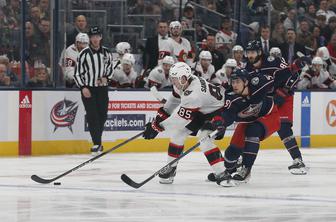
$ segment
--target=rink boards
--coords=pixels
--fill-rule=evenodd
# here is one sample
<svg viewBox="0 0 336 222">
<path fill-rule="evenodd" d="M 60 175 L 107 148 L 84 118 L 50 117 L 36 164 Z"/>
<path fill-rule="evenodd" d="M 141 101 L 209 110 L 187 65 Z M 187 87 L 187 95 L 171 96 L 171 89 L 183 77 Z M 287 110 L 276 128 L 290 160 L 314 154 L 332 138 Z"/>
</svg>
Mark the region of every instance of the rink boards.
<svg viewBox="0 0 336 222">
<path fill-rule="evenodd" d="M 65 154 L 72 153 L 87 153 L 91 145 L 85 117 L 85 111 L 78 91 L 0 91 L 1 114 L 0 119 L 0 156 L 33 155 Z M 299 143 L 306 147 L 331 147 L 336 146 L 336 92 L 296 92 L 294 102 L 294 133 Z M 109 91 L 109 109 L 103 139 L 105 148 L 109 148 L 141 131 L 146 123 L 155 117 L 156 111 L 161 105 L 148 91 Z M 166 151 L 169 133 L 161 133 L 157 139 L 148 141 L 141 139 L 132 142 L 115 151 L 122 152 L 145 152 Z M 279 138 L 275 135 L 262 143 L 262 148 L 279 148 L 283 146 Z M 234 125 L 227 130 L 224 140 L 217 143 L 222 148 L 226 148 L 234 129 Z M 191 146 L 197 139 L 191 137 L 187 142 L 187 146 Z M 165 97 L 169 96 L 170 92 L 159 92 Z"/>
</svg>

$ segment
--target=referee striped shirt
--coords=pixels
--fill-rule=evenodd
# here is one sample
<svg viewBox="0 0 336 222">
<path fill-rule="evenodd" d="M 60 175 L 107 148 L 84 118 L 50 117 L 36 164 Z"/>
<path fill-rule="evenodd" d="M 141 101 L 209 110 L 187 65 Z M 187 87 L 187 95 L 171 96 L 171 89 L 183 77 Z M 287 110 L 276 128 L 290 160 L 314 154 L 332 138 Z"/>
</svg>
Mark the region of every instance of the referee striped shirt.
<svg viewBox="0 0 336 222">
<path fill-rule="evenodd" d="M 74 79 L 78 87 L 81 88 L 88 86 L 89 87 L 98 87 L 97 80 L 105 76 L 110 81 L 112 77 L 113 68 L 112 63 L 112 55 L 109 50 L 105 47 L 101 46 L 97 51 L 89 46 L 81 51 L 78 57 L 74 75 Z"/>
</svg>

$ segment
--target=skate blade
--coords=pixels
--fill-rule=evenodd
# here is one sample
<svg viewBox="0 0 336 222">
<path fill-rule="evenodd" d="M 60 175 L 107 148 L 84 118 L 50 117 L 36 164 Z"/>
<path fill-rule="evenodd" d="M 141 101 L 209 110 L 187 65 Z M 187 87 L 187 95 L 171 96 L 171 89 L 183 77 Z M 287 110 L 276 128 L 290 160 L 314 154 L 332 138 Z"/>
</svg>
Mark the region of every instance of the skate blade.
<svg viewBox="0 0 336 222">
<path fill-rule="evenodd" d="M 296 169 L 291 169 L 289 170 L 291 174 L 296 175 L 306 175 L 308 173 L 308 169 L 306 168 L 298 168 Z"/>
<path fill-rule="evenodd" d="M 219 185 L 223 187 L 235 187 L 238 185 L 232 180 L 223 180 L 225 181 L 221 181 Z"/>
<path fill-rule="evenodd" d="M 160 184 L 172 184 L 174 180 L 175 179 L 162 179 L 162 177 L 159 181 Z"/>
</svg>

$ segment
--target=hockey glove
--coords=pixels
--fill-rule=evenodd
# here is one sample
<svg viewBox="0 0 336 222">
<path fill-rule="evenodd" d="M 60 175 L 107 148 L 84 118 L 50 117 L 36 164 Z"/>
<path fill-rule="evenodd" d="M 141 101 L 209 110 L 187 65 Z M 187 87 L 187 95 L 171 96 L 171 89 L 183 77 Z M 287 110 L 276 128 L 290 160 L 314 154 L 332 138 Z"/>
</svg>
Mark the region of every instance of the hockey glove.
<svg viewBox="0 0 336 222">
<path fill-rule="evenodd" d="M 146 127 L 144 131 L 143 136 L 146 139 L 154 139 L 158 134 L 158 133 L 163 131 L 165 129 L 159 125 L 160 124 L 155 121 L 151 122 L 153 123 L 148 123 L 147 122 Z"/>
<path fill-rule="evenodd" d="M 306 65 L 310 65 L 311 63 L 311 58 L 306 56 L 304 56 L 299 58 L 298 58 L 295 60 L 294 61 L 292 65 L 291 64 L 291 69 L 292 73 L 295 73 L 302 70 Z"/>
<path fill-rule="evenodd" d="M 216 138 L 215 139 L 215 140 L 219 140 L 223 139 L 225 132 L 226 128 L 224 124 L 225 122 L 222 116 L 216 116 L 214 117 L 213 117 L 211 121 L 211 126 L 212 124 L 213 129 L 216 129 L 221 132 L 219 133 L 218 133 Z"/>
</svg>

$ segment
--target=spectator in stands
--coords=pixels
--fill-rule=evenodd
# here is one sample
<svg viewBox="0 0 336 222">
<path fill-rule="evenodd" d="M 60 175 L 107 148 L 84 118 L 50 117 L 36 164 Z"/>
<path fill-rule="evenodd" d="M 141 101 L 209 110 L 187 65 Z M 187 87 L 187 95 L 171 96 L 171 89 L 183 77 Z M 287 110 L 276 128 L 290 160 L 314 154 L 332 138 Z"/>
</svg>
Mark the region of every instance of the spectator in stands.
<svg viewBox="0 0 336 222">
<path fill-rule="evenodd" d="M 326 19 L 327 23 L 332 16 L 336 16 L 335 11 L 334 13 L 331 9 L 330 11 L 329 8 L 330 5 L 328 4 L 328 0 L 320 0 L 319 9 L 317 12 L 317 14 L 320 13 L 325 13 L 326 17 Z"/>
<path fill-rule="evenodd" d="M 329 44 L 327 46 L 331 59 L 335 64 L 336 62 L 336 33 L 333 33 L 330 40 Z"/>
<path fill-rule="evenodd" d="M 29 87 L 52 87 L 52 83 L 47 69 L 45 65 L 41 64 L 38 64 L 40 65 L 34 67 L 34 77 L 30 80 L 29 81 L 27 85 Z"/>
<path fill-rule="evenodd" d="M 20 1 L 18 0 L 8 0 L 9 4 L 8 5 L 4 7 L 4 11 L 7 17 L 12 19 L 16 21 L 14 22 L 17 24 L 19 24 L 21 19 L 20 18 L 21 11 L 20 6 Z"/>
<path fill-rule="evenodd" d="M 157 23 L 157 33 L 158 34 L 153 37 L 147 39 L 144 52 L 143 59 L 143 67 L 145 70 L 150 69 L 152 69 L 158 65 L 159 53 L 159 48 L 161 47 L 162 41 L 167 41 L 168 37 L 168 25 L 167 21 L 162 20 Z"/>
<path fill-rule="evenodd" d="M 270 27 L 267 25 L 262 25 L 260 28 L 260 37 L 259 39 L 262 45 L 262 48 L 264 55 L 268 56 L 269 54 L 269 50 L 273 47 L 275 47 L 275 45 L 270 39 L 270 32 L 271 34 Z"/>
<path fill-rule="evenodd" d="M 192 28 L 193 26 L 194 12 L 194 8 L 192 4 L 187 4 L 184 9 L 183 12 L 183 18 L 182 18 L 186 23 L 188 28 Z"/>
<path fill-rule="evenodd" d="M 75 26 L 73 30 L 69 33 L 67 35 L 67 42 L 66 44 L 68 48 L 70 45 L 75 43 L 75 41 L 76 37 L 79 32 L 86 33 L 87 31 L 87 21 L 85 16 L 83 15 L 78 15 L 75 19 Z"/>
<path fill-rule="evenodd" d="M 45 58 L 46 57 L 44 49 L 45 49 L 41 40 L 40 36 L 36 34 L 36 32 L 32 23 L 28 21 L 27 23 L 26 21 L 26 35 L 27 45 L 26 43 L 27 50 L 26 52 L 29 65 L 32 66 L 36 60 L 40 60 Z"/>
<path fill-rule="evenodd" d="M 36 27 L 34 28 L 38 28 L 39 22 L 40 24 L 41 16 L 41 12 L 39 7 L 35 6 L 31 8 L 30 11 L 30 20 L 33 24 Z"/>
<path fill-rule="evenodd" d="M 305 47 L 300 44 L 296 42 L 296 34 L 294 30 L 292 29 L 288 29 L 287 32 L 287 37 L 286 42 L 281 45 L 280 47 L 282 54 L 283 58 L 285 59 L 287 63 L 291 64 L 296 58 L 298 58 L 297 52 L 301 52 L 301 53 L 305 54 Z"/>
<path fill-rule="evenodd" d="M 40 0 L 38 6 L 40 9 L 41 14 L 41 18 L 45 18 L 50 19 L 50 15 L 49 0 Z"/>
<path fill-rule="evenodd" d="M 4 64 L 0 64 L 0 86 L 11 86 L 11 82 L 10 77 L 7 76 L 7 68 Z"/>
<path fill-rule="evenodd" d="M 313 39 L 313 43 L 312 48 L 315 50 L 320 47 L 325 46 L 327 42 L 326 41 L 325 37 L 322 34 L 321 36 L 321 31 L 319 26 L 314 26 L 312 34 Z"/>
<path fill-rule="evenodd" d="M 6 77 L 7 75 L 10 79 L 10 82 L 14 85 L 19 85 L 19 81 L 18 77 L 11 69 L 11 64 L 8 57 L 5 55 L 1 55 L 0 58 L 0 64 L 2 64 L 6 66 Z"/>
<path fill-rule="evenodd" d="M 286 30 L 290 29 L 294 29 L 295 30 L 298 26 L 296 18 L 296 15 L 297 11 L 293 8 L 288 10 L 287 17 L 284 22 L 284 26 Z"/>
<path fill-rule="evenodd" d="M 316 13 L 316 25 L 320 27 L 321 33 L 324 37 L 325 36 L 327 35 L 326 30 L 327 25 L 326 20 L 326 14 L 323 12 L 319 13 Z"/>
<path fill-rule="evenodd" d="M 203 42 L 201 41 L 206 40 L 207 36 L 210 33 L 203 27 L 203 23 L 200 21 L 195 21 L 195 26 L 194 24 L 196 35 L 196 42 Z"/>
<path fill-rule="evenodd" d="M 311 28 L 312 26 L 313 28 L 314 23 L 315 25 L 316 13 L 316 8 L 314 4 L 309 4 L 307 7 L 307 13 L 305 14 L 305 18 L 308 22 Z"/>
<path fill-rule="evenodd" d="M 216 37 L 216 44 L 218 49 L 222 51 L 229 52 L 230 52 L 234 44 L 235 46 L 237 38 L 238 35 L 232 29 L 232 23 L 231 18 L 227 17 L 225 17 L 222 22 L 221 27 L 221 29 L 217 32 Z"/>
<path fill-rule="evenodd" d="M 286 33 L 283 23 L 280 22 L 276 24 L 273 31 L 272 32 L 272 38 L 271 38 L 275 45 L 280 45 L 284 43 L 286 39 Z"/>
<path fill-rule="evenodd" d="M 14 57 L 13 53 L 13 49 L 16 45 L 18 49 L 18 47 L 19 43 L 14 40 L 13 36 L 15 32 L 19 32 L 19 29 L 17 21 L 15 18 L 10 16 L 5 13 L 5 9 L 1 8 L 0 9 L 0 54 L 6 54 L 12 58 Z"/>
<path fill-rule="evenodd" d="M 325 31 L 324 35 L 326 39 L 327 42 L 329 42 L 332 34 L 336 31 L 336 16 L 331 16 L 333 17 L 330 17 L 328 21 L 328 25 L 325 27 Z"/>
<path fill-rule="evenodd" d="M 302 20 L 303 21 L 300 21 L 299 31 L 298 29 L 297 34 L 296 41 L 301 44 L 308 47 L 312 48 L 313 44 L 313 38 L 312 33 L 308 30 L 310 30 L 309 24 L 306 20 Z"/>
<path fill-rule="evenodd" d="M 224 61 L 224 56 L 220 51 L 216 49 L 216 40 L 214 35 L 209 33 L 206 39 L 206 45 L 205 50 L 211 51 L 210 52 L 212 56 L 212 63 L 214 66 L 216 71 L 222 68 L 223 65 L 225 60 Z"/>
<path fill-rule="evenodd" d="M 50 39 L 51 35 L 50 34 L 50 22 L 48 19 L 44 18 L 42 18 L 39 25 L 39 29 L 41 33 L 41 44 L 43 47 L 45 54 L 46 55 L 42 58 L 41 59 L 44 65 L 45 64 L 48 68 L 50 65 L 50 43 L 51 45 Z"/>
</svg>

